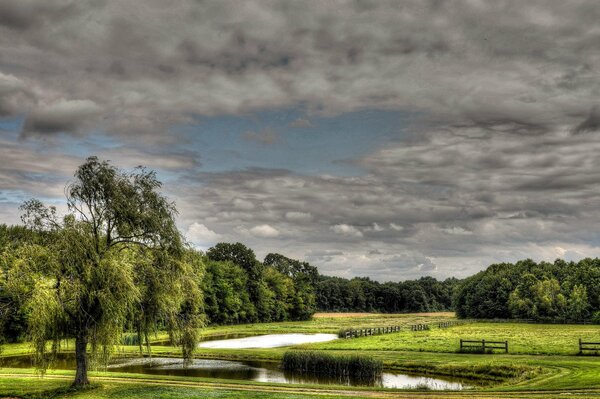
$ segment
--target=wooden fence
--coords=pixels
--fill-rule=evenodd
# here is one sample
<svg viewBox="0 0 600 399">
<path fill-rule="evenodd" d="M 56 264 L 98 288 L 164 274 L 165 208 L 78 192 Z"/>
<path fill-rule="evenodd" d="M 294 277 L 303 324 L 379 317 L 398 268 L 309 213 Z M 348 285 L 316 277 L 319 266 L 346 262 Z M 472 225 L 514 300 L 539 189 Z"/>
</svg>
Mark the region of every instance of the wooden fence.
<svg viewBox="0 0 600 399">
<path fill-rule="evenodd" d="M 600 342 L 583 342 L 581 338 L 579 340 L 579 354 L 584 354 L 584 351 L 587 351 L 594 352 L 595 355 L 598 355 L 600 351 Z"/>
<path fill-rule="evenodd" d="M 462 321 L 448 321 L 444 322 L 439 322 L 438 324 L 438 328 L 442 329 L 443 328 L 447 328 L 464 324 L 464 322 Z"/>
<path fill-rule="evenodd" d="M 486 341 L 485 339 L 481 340 L 466 340 L 460 339 L 460 351 L 472 351 L 476 352 L 487 353 L 488 350 L 492 351 L 495 349 L 501 349 L 508 353 L 508 341 Z"/>
<path fill-rule="evenodd" d="M 414 324 L 416 325 L 411 325 L 411 331 L 421 331 L 430 330 L 430 326 L 427 324 Z"/>
<path fill-rule="evenodd" d="M 400 332 L 400 326 L 390 326 L 388 327 L 380 327 L 361 329 L 356 329 L 346 330 L 342 336 L 347 339 L 367 336 L 378 335 L 396 332 Z"/>
</svg>

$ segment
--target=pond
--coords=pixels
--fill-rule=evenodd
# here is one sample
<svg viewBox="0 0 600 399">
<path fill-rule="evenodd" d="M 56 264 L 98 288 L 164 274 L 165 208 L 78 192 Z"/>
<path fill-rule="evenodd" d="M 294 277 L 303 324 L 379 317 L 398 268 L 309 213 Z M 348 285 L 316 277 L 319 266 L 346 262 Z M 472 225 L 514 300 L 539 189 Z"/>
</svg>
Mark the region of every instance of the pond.
<svg viewBox="0 0 600 399">
<path fill-rule="evenodd" d="M 232 349 L 268 348 L 284 347 L 308 343 L 327 342 L 338 338 L 336 334 L 298 334 L 273 334 L 240 338 L 220 340 L 212 340 L 200 343 L 199 346 L 205 348 Z"/>
<path fill-rule="evenodd" d="M 151 358 L 136 357 L 138 358 L 115 358 L 106 371 L 161 375 L 182 376 L 242 380 L 261 382 L 296 384 L 338 384 L 350 386 L 361 385 L 353 381 L 301 375 L 282 371 L 277 363 L 271 362 L 239 361 L 233 361 L 206 359 L 195 359 L 185 368 L 182 359 L 161 357 Z M 379 387 L 408 389 L 417 387 L 421 388 L 426 387 L 433 390 L 460 390 L 470 387 L 462 382 L 462 381 L 396 373 L 388 370 L 383 373 L 381 380 L 376 381 L 373 385 Z M 28 356 L 17 356 L 2 358 L 2 367 L 8 367 L 23 368 L 32 366 L 32 358 Z M 70 354 L 61 354 L 53 367 L 59 369 L 75 369 L 74 356 Z"/>
</svg>

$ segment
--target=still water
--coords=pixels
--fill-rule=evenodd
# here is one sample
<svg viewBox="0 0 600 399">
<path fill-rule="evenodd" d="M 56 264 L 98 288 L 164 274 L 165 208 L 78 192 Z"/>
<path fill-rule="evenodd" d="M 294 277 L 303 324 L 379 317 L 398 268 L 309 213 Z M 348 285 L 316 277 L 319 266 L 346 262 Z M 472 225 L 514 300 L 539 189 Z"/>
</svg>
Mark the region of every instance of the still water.
<svg viewBox="0 0 600 399">
<path fill-rule="evenodd" d="M 146 358 L 138 357 L 136 358 L 117 358 L 108 366 L 107 371 L 161 375 L 200 377 L 208 378 L 229 379 L 292 384 L 338 384 L 352 386 L 360 384 L 348 379 L 340 380 L 320 377 L 299 375 L 282 371 L 277 363 L 267 362 L 233 361 L 205 359 L 195 359 L 185 368 L 182 359 L 174 358 Z M 405 388 L 426 387 L 435 390 L 461 390 L 469 387 L 460 381 L 402 374 L 384 370 L 381 380 L 374 382 L 374 386 L 389 388 Z M 32 367 L 32 360 L 30 356 L 5 357 L 2 362 L 2 367 Z M 72 354 L 62 354 L 53 366 L 57 369 L 75 369 L 74 358 Z"/>
<path fill-rule="evenodd" d="M 272 348 L 290 346 L 309 343 L 327 342 L 338 338 L 336 334 L 301 334 L 273 334 L 240 338 L 235 339 L 213 340 L 200 343 L 199 346 L 205 348 L 234 349 L 265 348 Z"/>
</svg>

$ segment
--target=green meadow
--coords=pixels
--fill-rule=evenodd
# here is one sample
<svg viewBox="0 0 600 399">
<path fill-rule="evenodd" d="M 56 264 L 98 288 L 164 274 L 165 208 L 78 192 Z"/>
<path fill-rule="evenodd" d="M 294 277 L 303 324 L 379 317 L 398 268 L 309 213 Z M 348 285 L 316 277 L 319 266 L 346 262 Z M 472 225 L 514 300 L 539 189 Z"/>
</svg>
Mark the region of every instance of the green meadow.
<svg viewBox="0 0 600 399">
<path fill-rule="evenodd" d="M 255 324 L 206 328 L 201 331 L 203 336 L 216 337 L 234 334 L 247 336 L 274 333 L 335 333 L 341 328 L 369 328 L 401 325 L 401 332 L 283 348 L 261 349 L 219 349 L 199 348 L 194 355 L 199 358 L 234 360 L 263 360 L 279 362 L 286 351 L 309 349 L 344 355 L 366 355 L 383 362 L 384 368 L 403 372 L 468 379 L 474 388 L 460 392 L 445 392 L 352 387 L 329 385 L 296 385 L 202 378 L 148 375 L 97 371 L 92 373 L 92 387 L 84 390 L 68 389 L 73 371 L 51 370 L 42 378 L 32 369 L 0 369 L 0 397 L 53 398 L 172 398 L 179 397 L 236 398 L 373 397 L 452 397 L 484 398 L 533 397 L 550 398 L 565 394 L 581 397 L 600 397 L 600 356 L 578 356 L 578 339 L 600 340 L 600 326 L 586 325 L 558 325 L 476 322 L 440 329 L 436 323 L 453 319 L 450 314 L 437 314 L 372 315 L 366 314 L 321 314 L 309 321 Z M 461 339 L 508 340 L 510 353 L 466 354 L 457 352 Z M 25 344 L 4 344 L 2 357 L 31 353 L 31 345 Z M 181 349 L 166 345 L 154 345 L 151 350 L 154 356 L 181 356 Z M 115 347 L 115 356 L 139 356 L 139 347 L 130 345 Z M 431 325 L 431 330 L 410 332 L 410 324 L 425 323 Z M 156 333 L 152 339 L 157 342 L 166 339 L 166 333 Z M 64 342 L 64 351 L 73 351 L 73 344 Z"/>
</svg>

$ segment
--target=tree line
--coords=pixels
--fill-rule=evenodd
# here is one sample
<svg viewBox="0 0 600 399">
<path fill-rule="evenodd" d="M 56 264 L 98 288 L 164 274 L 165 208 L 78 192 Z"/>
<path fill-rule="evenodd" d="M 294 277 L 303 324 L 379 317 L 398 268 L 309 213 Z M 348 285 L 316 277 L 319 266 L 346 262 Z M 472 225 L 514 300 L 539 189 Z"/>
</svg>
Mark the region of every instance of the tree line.
<svg viewBox="0 0 600 399">
<path fill-rule="evenodd" d="M 408 280 L 401 282 L 389 282 L 381 283 L 366 277 L 347 279 L 336 277 L 320 276 L 316 286 L 317 308 L 324 311 L 343 312 L 380 312 L 387 313 L 444 311 L 452 309 L 453 292 L 460 280 L 453 278 L 440 281 L 432 277 L 425 277 L 415 280 Z"/>
<path fill-rule="evenodd" d="M 467 278 L 457 287 L 454 298 L 454 306 L 458 317 L 467 318 L 492 319 L 497 318 L 527 319 L 539 321 L 558 322 L 577 322 L 589 320 L 600 324 L 600 259 L 585 258 L 577 262 L 568 262 L 558 259 L 554 262 L 535 262 L 529 259 L 514 263 L 504 263 L 491 265 L 487 269 Z"/>
</svg>

